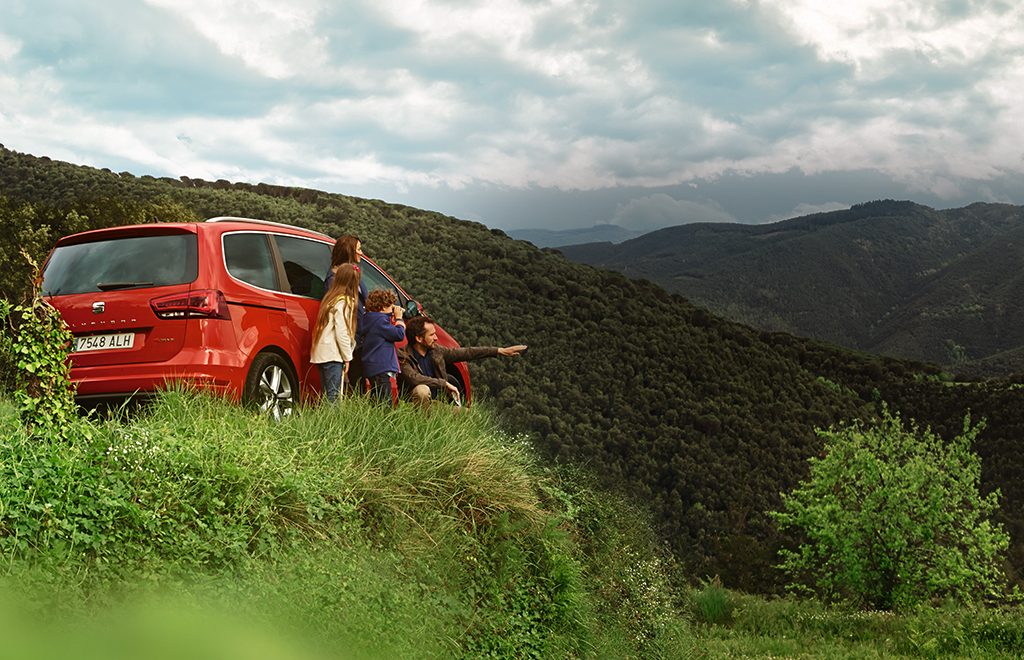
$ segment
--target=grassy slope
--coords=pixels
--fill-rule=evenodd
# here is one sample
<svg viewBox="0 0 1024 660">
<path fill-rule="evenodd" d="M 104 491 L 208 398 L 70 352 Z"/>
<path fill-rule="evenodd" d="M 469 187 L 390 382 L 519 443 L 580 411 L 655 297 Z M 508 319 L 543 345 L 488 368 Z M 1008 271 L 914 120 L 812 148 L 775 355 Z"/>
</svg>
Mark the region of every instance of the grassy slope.
<svg viewBox="0 0 1024 660">
<path fill-rule="evenodd" d="M 53 447 L 21 430 L 13 408 L 0 404 L 0 430 L 4 432 L 0 521 L 0 630 L 8 657 L 134 658 L 521 657 L 917 657 L 921 654 L 1011 658 L 1024 652 L 1024 620 L 1016 610 L 927 610 L 903 616 L 827 609 L 813 603 L 742 596 L 712 584 L 688 589 L 635 511 L 539 468 L 525 439 L 498 432 L 481 409 L 462 416 L 383 410 L 353 400 L 338 408 L 306 409 L 277 427 L 232 405 L 185 393 L 170 393 L 134 420 L 81 424 L 71 446 Z"/>
<path fill-rule="evenodd" d="M 11 407 L 0 411 L 4 437 L 0 467 L 0 552 L 6 589 L 29 615 L 53 622 L 117 616 L 141 602 L 158 610 L 189 604 L 197 620 L 216 612 L 237 612 L 237 616 L 214 616 L 215 626 L 270 626 L 269 631 L 332 652 L 355 649 L 375 657 L 439 657 L 520 654 L 533 657 L 591 655 L 598 648 L 619 649 L 624 656 L 666 652 L 681 639 L 668 594 L 668 565 L 655 554 L 650 536 L 625 531 L 637 526 L 581 490 L 565 491 L 556 477 L 539 468 L 525 440 L 497 432 L 483 411 L 425 416 L 415 409 L 383 410 L 358 400 L 340 407 L 307 409 L 278 426 L 235 406 L 186 393 L 170 393 L 138 420 L 81 424 L 71 446 L 56 447 L 21 430 Z M 642 576 L 618 575 L 621 546 L 634 546 L 649 567 Z"/>
</svg>

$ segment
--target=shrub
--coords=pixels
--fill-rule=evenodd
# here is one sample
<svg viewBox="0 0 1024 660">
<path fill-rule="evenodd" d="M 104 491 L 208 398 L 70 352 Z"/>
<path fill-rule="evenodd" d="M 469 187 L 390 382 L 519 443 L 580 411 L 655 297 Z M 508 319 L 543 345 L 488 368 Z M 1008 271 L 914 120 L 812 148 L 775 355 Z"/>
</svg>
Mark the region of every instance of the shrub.
<svg viewBox="0 0 1024 660">
<path fill-rule="evenodd" d="M 796 551 L 783 550 L 781 567 L 790 575 L 792 588 L 807 588 L 826 600 L 844 601 L 877 609 L 905 609 L 935 598 L 969 602 L 997 595 L 1004 583 L 998 557 L 1008 547 L 1008 536 L 1001 526 L 988 520 L 998 507 L 999 491 L 983 496 L 979 493 L 980 460 L 970 447 L 984 424 L 971 425 L 966 417 L 962 433 L 947 443 L 928 429 L 920 430 L 912 423 L 905 429 L 898 415 L 885 409 L 878 425 L 855 424 L 818 432 L 825 441 L 822 458 L 811 458 L 810 477 L 783 499 L 783 510 L 772 514 L 781 527 L 799 529 L 807 539 Z"/>
</svg>

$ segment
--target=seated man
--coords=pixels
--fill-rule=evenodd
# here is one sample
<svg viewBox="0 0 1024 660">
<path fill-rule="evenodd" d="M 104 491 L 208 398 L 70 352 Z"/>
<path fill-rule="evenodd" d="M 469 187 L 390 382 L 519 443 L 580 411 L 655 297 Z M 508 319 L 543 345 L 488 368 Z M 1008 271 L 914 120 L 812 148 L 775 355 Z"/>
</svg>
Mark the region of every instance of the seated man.
<svg viewBox="0 0 1024 660">
<path fill-rule="evenodd" d="M 406 332 L 408 343 L 404 350 L 399 350 L 399 358 L 403 387 L 413 401 L 427 407 L 440 392 L 448 392 L 458 402 L 458 388 L 447 380 L 447 363 L 497 356 L 515 357 L 527 349 L 527 345 L 516 345 L 502 348 L 492 347 L 476 347 L 448 348 L 438 345 L 435 325 L 431 319 L 420 316 L 407 321 Z"/>
</svg>

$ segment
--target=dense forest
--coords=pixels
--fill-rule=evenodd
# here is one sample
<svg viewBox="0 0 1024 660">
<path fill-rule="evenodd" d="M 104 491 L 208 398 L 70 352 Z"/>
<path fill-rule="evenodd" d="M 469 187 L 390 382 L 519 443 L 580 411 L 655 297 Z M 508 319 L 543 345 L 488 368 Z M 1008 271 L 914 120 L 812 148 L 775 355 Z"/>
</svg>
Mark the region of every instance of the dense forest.
<svg viewBox="0 0 1024 660">
<path fill-rule="evenodd" d="M 1024 371 L 1018 350 L 1024 346 L 1024 276 L 1019 266 L 1024 255 L 1024 207 L 978 203 L 959 209 L 937 210 L 910 202 L 886 200 L 855 205 L 848 210 L 817 214 L 765 225 L 697 224 L 667 228 L 617 245 L 601 243 L 560 247 L 564 255 L 574 260 L 650 279 L 724 316 L 763 329 L 784 331 L 870 352 L 943 364 L 960 374 L 1005 375 Z"/>
<path fill-rule="evenodd" d="M 367 251 L 464 345 L 526 343 L 531 349 L 522 359 L 479 361 L 471 367 L 475 394 L 514 431 L 528 431 L 551 460 L 580 466 L 654 510 L 661 532 L 693 576 L 719 574 L 726 585 L 754 591 L 777 591 L 781 578 L 772 567 L 783 539 L 765 514 L 807 471 L 806 459 L 821 448 L 814 428 L 875 415 L 883 402 L 944 433 L 961 430 L 965 412 L 988 421 L 977 448 L 983 459 L 983 488 L 1003 490 L 1002 520 L 1012 534 L 1011 575 L 1018 580 L 1024 567 L 1024 458 L 1017 445 L 1024 434 L 1024 392 L 1011 382 L 955 384 L 936 367 L 861 353 L 782 333 L 763 332 L 723 319 L 651 283 L 568 261 L 555 251 L 541 249 L 483 225 L 409 207 L 311 190 L 268 185 L 148 177 L 83 167 L 0 149 L 0 224 L 3 228 L 0 275 L 5 298 L 24 296 L 29 269 L 17 252 L 22 246 L 40 261 L 57 236 L 87 228 L 139 222 L 194 220 L 221 215 L 254 217 L 310 227 L 331 234 L 357 233 Z"/>
</svg>

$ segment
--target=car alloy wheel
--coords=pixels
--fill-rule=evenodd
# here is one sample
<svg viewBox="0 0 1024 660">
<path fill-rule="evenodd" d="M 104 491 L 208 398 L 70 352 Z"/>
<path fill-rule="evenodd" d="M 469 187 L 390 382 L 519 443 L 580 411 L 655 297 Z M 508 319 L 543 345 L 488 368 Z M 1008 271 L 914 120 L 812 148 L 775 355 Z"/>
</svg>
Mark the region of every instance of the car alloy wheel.
<svg viewBox="0 0 1024 660">
<path fill-rule="evenodd" d="M 292 414 L 295 403 L 295 382 L 288 364 L 280 357 L 271 353 L 261 353 L 254 361 L 247 380 L 246 389 L 246 402 L 257 407 L 261 414 L 265 414 L 277 421 Z"/>
</svg>

